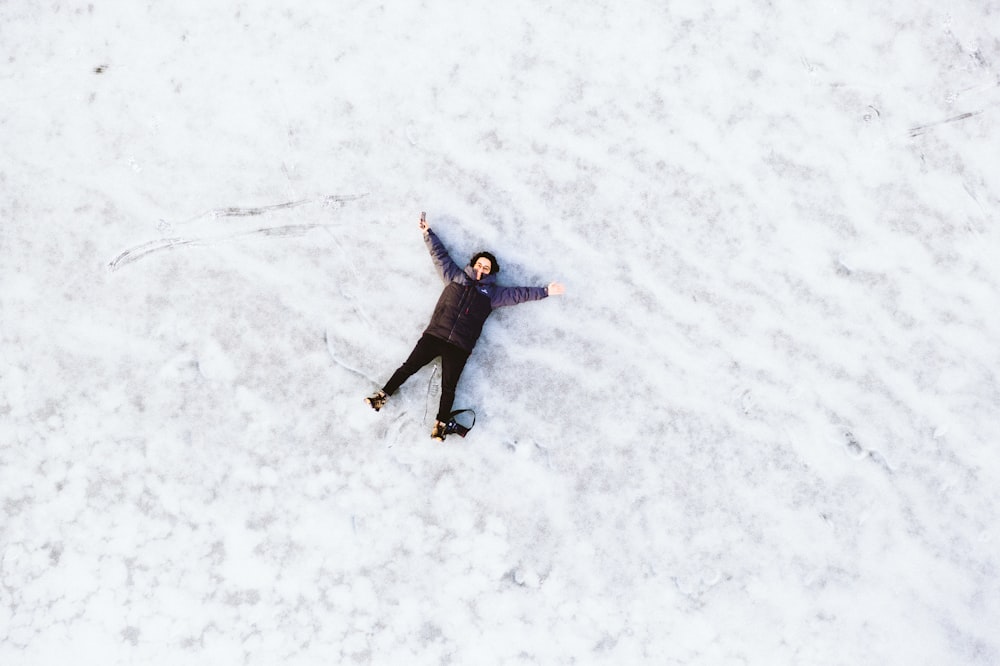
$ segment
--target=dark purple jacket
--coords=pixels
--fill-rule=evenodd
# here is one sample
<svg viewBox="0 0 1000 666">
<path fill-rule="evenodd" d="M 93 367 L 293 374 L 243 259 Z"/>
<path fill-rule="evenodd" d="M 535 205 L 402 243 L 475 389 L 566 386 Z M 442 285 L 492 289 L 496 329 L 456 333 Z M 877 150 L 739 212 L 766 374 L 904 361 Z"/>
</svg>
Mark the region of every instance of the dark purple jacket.
<svg viewBox="0 0 1000 666">
<path fill-rule="evenodd" d="M 446 341 L 470 353 L 480 336 L 484 323 L 494 308 L 542 299 L 548 296 L 547 287 L 507 287 L 496 285 L 496 274 L 488 274 L 477 282 L 474 269 L 470 266 L 463 268 L 452 259 L 441 241 L 431 229 L 424 233 L 424 239 L 438 272 L 447 284 L 438 301 L 429 324 L 424 333 Z"/>
</svg>

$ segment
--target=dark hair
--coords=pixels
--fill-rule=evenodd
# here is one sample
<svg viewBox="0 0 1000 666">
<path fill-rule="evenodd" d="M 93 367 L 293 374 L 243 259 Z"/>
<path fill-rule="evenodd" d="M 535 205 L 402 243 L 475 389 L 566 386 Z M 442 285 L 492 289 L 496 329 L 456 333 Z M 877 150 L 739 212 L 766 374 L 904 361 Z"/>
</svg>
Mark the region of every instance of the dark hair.
<svg viewBox="0 0 1000 666">
<path fill-rule="evenodd" d="M 480 251 L 473 256 L 469 263 L 470 266 L 474 266 L 477 260 L 481 258 L 487 258 L 491 263 L 491 274 L 498 274 L 500 271 L 500 266 L 496 258 L 492 253 L 485 251 Z"/>
</svg>

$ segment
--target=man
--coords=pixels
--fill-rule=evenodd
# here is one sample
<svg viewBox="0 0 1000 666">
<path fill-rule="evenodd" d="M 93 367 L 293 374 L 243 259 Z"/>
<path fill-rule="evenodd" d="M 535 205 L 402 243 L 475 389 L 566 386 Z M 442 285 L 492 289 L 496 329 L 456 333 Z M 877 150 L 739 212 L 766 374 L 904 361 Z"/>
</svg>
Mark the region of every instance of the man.
<svg viewBox="0 0 1000 666">
<path fill-rule="evenodd" d="M 500 268 L 495 256 L 485 251 L 478 252 L 464 269 L 451 258 L 441 241 L 428 225 L 423 214 L 419 223 L 432 259 L 446 285 L 437 303 L 429 324 L 408 358 L 395 372 L 382 389 L 364 400 L 376 411 L 380 410 L 389 398 L 408 378 L 437 357 L 442 359 L 441 395 L 435 423 L 431 437 L 442 442 L 448 433 L 447 424 L 450 418 L 458 381 L 486 321 L 493 309 L 562 294 L 566 291 L 562 284 L 554 282 L 545 287 L 505 287 L 495 284 Z"/>
</svg>

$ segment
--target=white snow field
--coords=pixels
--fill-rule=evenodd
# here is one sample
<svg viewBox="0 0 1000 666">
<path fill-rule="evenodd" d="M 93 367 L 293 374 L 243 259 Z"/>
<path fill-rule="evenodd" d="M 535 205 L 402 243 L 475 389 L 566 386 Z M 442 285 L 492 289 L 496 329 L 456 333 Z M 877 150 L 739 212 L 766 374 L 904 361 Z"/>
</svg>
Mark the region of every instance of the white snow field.
<svg viewBox="0 0 1000 666">
<path fill-rule="evenodd" d="M 1000 160 L 1000 5 L 995 1 L 762 1 L 267 2 L 6 0 L 0 17 L 0 665 L 251 665 L 1000 664 Z M 441 288 L 416 224 L 421 210 L 460 262 L 484 248 L 500 257 L 504 285 L 566 284 L 567 294 L 495 313 L 464 373 L 456 406 L 475 408 L 479 421 L 468 438 L 429 439 L 439 371 L 428 366 L 375 415 L 361 399 L 388 378 L 421 334 Z"/>
</svg>

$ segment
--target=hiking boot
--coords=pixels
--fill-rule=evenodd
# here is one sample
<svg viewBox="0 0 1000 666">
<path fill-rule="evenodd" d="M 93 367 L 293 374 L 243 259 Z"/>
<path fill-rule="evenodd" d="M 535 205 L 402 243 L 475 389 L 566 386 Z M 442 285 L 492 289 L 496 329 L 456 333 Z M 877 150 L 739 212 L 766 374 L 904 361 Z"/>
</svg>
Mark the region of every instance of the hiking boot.
<svg viewBox="0 0 1000 666">
<path fill-rule="evenodd" d="M 433 430 L 432 428 L 431 438 L 438 441 L 444 441 L 445 437 L 449 434 L 448 427 L 446 423 L 440 421 L 436 421 Z"/>
<path fill-rule="evenodd" d="M 388 398 L 388 395 L 382 390 L 380 390 L 372 395 L 365 398 L 365 403 L 369 405 L 374 411 L 378 412 L 384 405 Z"/>
</svg>

